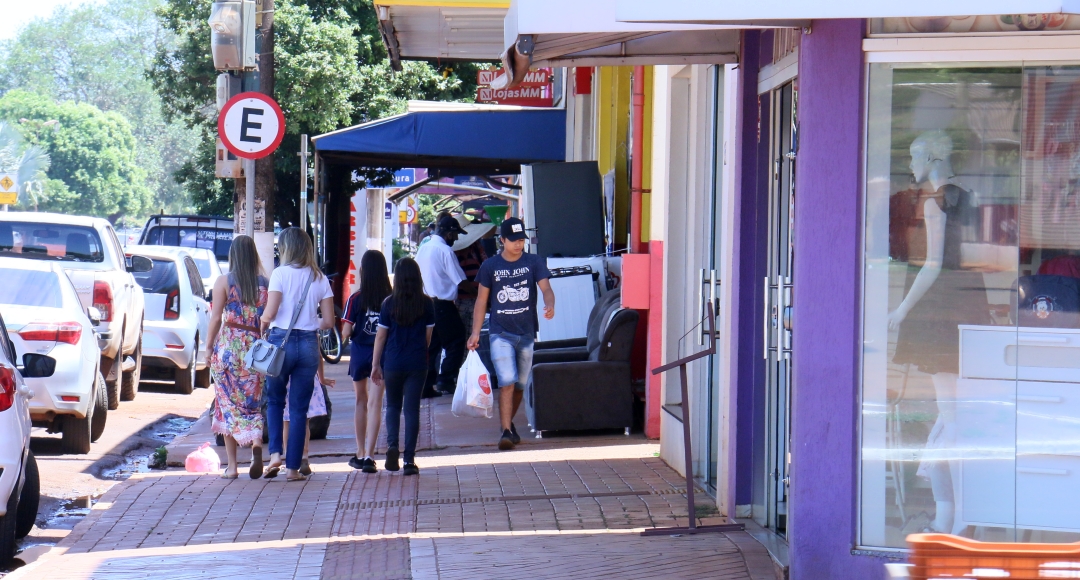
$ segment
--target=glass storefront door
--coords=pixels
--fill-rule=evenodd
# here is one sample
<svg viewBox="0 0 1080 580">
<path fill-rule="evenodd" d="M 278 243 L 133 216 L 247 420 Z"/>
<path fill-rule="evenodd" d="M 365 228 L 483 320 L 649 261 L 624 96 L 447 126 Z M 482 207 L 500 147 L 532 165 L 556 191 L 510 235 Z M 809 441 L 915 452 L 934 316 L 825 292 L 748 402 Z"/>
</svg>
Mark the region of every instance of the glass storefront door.
<svg viewBox="0 0 1080 580">
<path fill-rule="evenodd" d="M 1080 541 L 1080 510 L 1071 499 L 1080 485 L 1080 201 L 1080 67 L 1018 63 L 997 65 L 875 64 L 870 66 L 867 136 L 863 324 L 861 546 L 904 547 L 907 533 L 938 531 L 993 541 Z"/>
</svg>

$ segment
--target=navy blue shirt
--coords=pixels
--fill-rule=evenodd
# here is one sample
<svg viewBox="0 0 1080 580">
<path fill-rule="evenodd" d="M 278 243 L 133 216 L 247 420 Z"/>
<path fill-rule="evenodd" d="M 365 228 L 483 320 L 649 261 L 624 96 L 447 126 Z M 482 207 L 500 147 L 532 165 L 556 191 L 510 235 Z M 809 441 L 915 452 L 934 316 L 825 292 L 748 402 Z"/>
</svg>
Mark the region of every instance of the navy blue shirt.
<svg viewBox="0 0 1080 580">
<path fill-rule="evenodd" d="M 544 259 L 534 254 L 524 253 L 518 260 L 511 262 L 504 259 L 501 253 L 484 261 L 476 278 L 479 283 L 490 290 L 489 307 L 491 316 L 489 326 L 492 335 L 505 333 L 535 338 L 538 325 L 537 294 L 537 282 L 552 277 Z"/>
<path fill-rule="evenodd" d="M 384 372 L 396 372 L 416 370 L 424 370 L 427 366 L 427 329 L 435 326 L 435 315 L 433 302 L 425 297 L 423 315 L 411 325 L 407 326 L 398 325 L 393 316 L 393 296 L 384 300 L 379 318 L 378 326 L 387 329 L 387 338 L 381 361 Z"/>
<path fill-rule="evenodd" d="M 359 291 L 350 297 L 346 305 L 343 318 L 353 324 L 351 340 L 352 345 L 370 347 L 374 346 L 380 316 L 380 312 L 362 309 L 359 303 Z"/>
</svg>

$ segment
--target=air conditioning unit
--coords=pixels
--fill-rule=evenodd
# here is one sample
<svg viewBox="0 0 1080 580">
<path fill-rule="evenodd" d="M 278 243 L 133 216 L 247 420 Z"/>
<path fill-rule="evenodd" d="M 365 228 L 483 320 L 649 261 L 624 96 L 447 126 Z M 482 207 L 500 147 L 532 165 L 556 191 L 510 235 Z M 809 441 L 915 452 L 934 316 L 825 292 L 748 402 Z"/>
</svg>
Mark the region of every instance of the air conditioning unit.
<svg viewBox="0 0 1080 580">
<path fill-rule="evenodd" d="M 214 2 L 208 22 L 211 28 L 211 45 L 215 69 L 232 71 L 253 70 L 256 66 L 255 36 L 256 24 L 256 4 L 254 0 Z"/>
</svg>

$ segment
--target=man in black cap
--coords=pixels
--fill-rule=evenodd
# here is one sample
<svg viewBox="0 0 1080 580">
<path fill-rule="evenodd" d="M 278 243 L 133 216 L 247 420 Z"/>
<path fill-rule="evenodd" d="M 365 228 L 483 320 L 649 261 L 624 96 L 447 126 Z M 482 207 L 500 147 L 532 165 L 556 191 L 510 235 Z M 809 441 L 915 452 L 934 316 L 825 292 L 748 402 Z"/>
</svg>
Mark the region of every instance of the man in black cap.
<svg viewBox="0 0 1080 580">
<path fill-rule="evenodd" d="M 491 358 L 498 381 L 502 435 L 499 442 L 499 450 L 510 450 L 521 440 L 512 421 L 522 402 L 524 389 L 531 379 L 533 347 L 538 327 L 538 316 L 536 290 L 538 286 L 544 298 L 543 316 L 548 320 L 555 316 L 555 296 L 549 283 L 550 273 L 543 258 L 534 254 L 523 253 L 527 236 L 523 222 L 517 218 L 508 218 L 500 226 L 500 237 L 503 248 L 501 253 L 483 262 L 476 279 L 479 283 L 479 291 L 474 312 L 472 333 L 468 341 L 468 348 L 473 351 L 478 347 L 485 314 L 490 304 L 491 314 L 489 325 Z"/>
<path fill-rule="evenodd" d="M 467 332 L 458 312 L 455 302 L 458 292 L 458 286 L 466 277 L 452 249 L 453 244 L 464 231 L 454 217 L 447 215 L 438 220 L 435 234 L 419 248 L 415 258 L 421 270 L 425 293 L 434 300 L 436 321 L 428 352 L 428 375 L 422 397 L 438 397 L 441 391 L 451 392 L 456 384 L 458 372 L 463 361 Z M 439 362 L 443 349 L 447 352 L 440 369 Z"/>
</svg>

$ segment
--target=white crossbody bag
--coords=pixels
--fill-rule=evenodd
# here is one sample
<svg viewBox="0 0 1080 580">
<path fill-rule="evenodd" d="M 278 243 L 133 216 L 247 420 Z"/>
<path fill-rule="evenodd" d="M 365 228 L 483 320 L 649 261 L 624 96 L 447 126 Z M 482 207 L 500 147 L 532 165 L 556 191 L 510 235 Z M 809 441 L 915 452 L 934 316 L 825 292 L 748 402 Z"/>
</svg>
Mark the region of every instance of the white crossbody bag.
<svg viewBox="0 0 1080 580">
<path fill-rule="evenodd" d="M 281 372 L 285 357 L 284 349 L 295 324 L 303 307 L 311 285 L 314 281 L 314 274 L 307 284 L 297 305 L 282 344 L 278 346 L 263 338 L 259 338 L 248 352 L 244 359 L 245 365 L 248 369 L 265 375 L 269 377 L 277 377 Z"/>
</svg>

